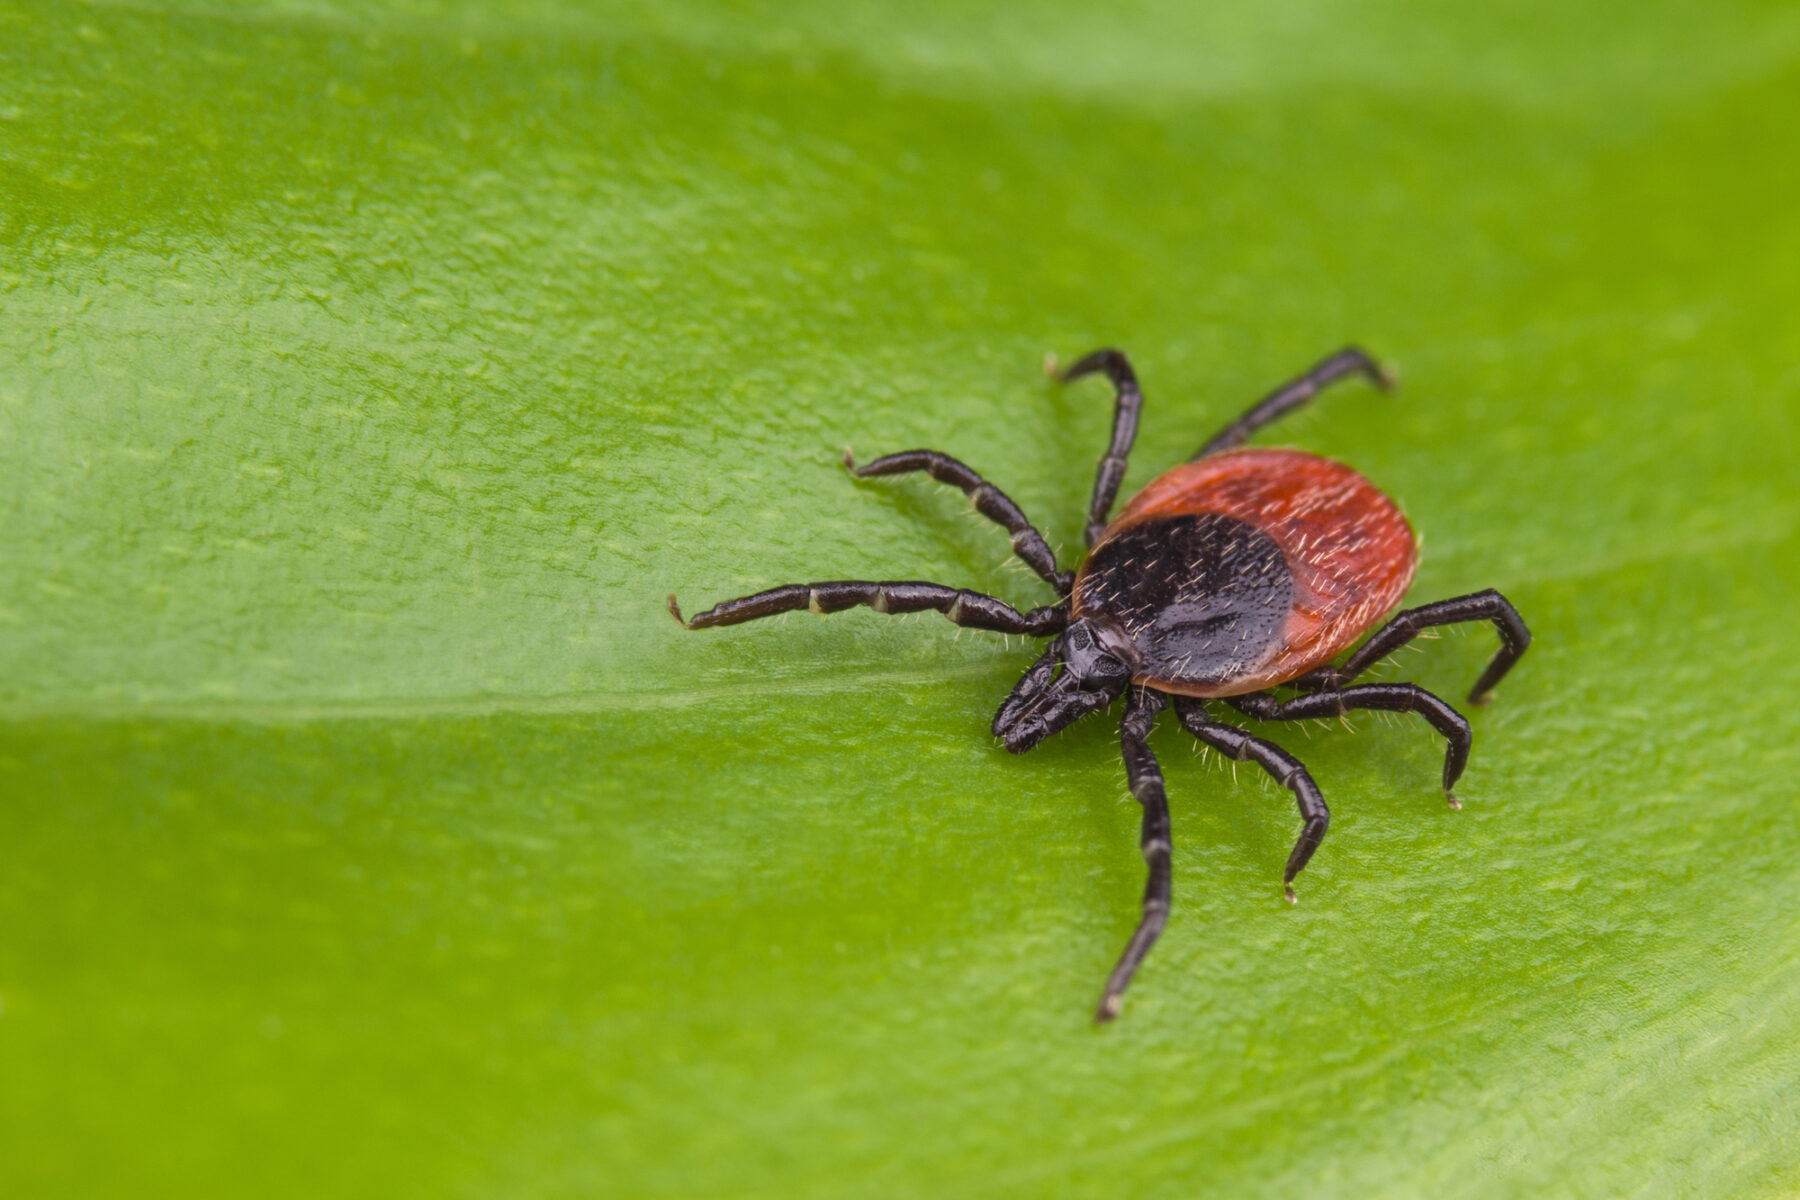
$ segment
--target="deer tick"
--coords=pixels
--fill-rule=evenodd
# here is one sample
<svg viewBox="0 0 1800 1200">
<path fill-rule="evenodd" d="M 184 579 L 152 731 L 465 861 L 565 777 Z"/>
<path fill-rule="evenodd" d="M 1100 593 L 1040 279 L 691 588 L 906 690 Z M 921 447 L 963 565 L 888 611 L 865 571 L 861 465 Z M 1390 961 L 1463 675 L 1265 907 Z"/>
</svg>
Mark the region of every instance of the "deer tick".
<svg viewBox="0 0 1800 1200">
<path fill-rule="evenodd" d="M 935 610 L 959 625 L 1051 640 L 999 707 L 991 730 L 1009 752 L 1022 753 L 1079 719 L 1125 698 L 1120 741 L 1130 789 L 1142 808 L 1141 850 L 1149 868 L 1140 921 L 1106 983 L 1096 1020 L 1117 1016 L 1128 983 L 1167 923 L 1171 897 L 1171 832 L 1162 772 L 1146 740 L 1155 718 L 1170 701 L 1186 731 L 1234 760 L 1255 762 L 1293 794 L 1304 824 L 1284 868 L 1285 896 L 1326 835 L 1331 814 L 1303 763 L 1275 744 L 1213 716 L 1208 702 L 1221 702 L 1260 722 L 1328 718 L 1361 709 L 1419 713 L 1447 742 L 1441 781 L 1450 807 L 1472 743 L 1469 722 L 1445 701 L 1413 683 L 1353 683 L 1358 677 L 1431 626 L 1492 621 L 1502 645 L 1468 695 L 1481 704 L 1528 647 L 1531 637 L 1517 610 L 1497 591 L 1487 590 L 1402 610 L 1383 623 L 1412 581 L 1419 551 L 1415 536 L 1396 504 L 1348 466 L 1297 450 L 1240 448 L 1255 431 L 1305 404 L 1332 382 L 1358 373 L 1385 390 L 1393 379 L 1362 350 L 1348 346 L 1269 394 L 1203 445 L 1193 458 L 1158 477 L 1111 517 L 1144 400 L 1126 355 L 1108 348 L 1086 355 L 1060 375 L 1064 382 L 1102 372 L 1117 391 L 1111 442 L 1099 463 L 1084 533 L 1090 552 L 1075 573 L 1060 569 L 1045 539 L 1006 495 L 963 463 L 935 450 L 909 450 L 849 468 L 861 478 L 921 471 L 965 491 L 979 512 L 1007 529 L 1015 554 L 1058 593 L 1056 603 L 1021 612 L 982 592 L 919 581 L 835 581 L 788 585 L 727 601 L 684 621 L 672 595 L 669 610 L 689 630 L 728 625 L 799 609 L 824 614 L 861 605 L 889 615 Z M 1359 648 L 1333 662 L 1372 629 Z"/>
</svg>

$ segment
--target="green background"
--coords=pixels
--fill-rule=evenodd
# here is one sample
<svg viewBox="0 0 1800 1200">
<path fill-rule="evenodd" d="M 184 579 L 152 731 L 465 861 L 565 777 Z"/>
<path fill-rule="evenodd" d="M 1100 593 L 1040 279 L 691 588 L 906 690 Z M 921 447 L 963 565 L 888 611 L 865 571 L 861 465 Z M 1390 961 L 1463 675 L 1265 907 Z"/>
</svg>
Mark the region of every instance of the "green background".
<svg viewBox="0 0 1800 1200">
<path fill-rule="evenodd" d="M 1777 4 L 1611 3 L 920 4 L 0 3 L 0 1192 L 8 1196 L 1790 1196 L 1800 1189 L 1800 633 L 1796 633 L 1800 10 Z M 1415 601 L 1499 586 L 1539 639 L 1476 725 L 1461 814 L 1436 795 L 1439 742 L 1416 718 L 1275 728 L 1320 779 L 1337 818 L 1291 909 L 1278 885 L 1297 821 L 1287 794 L 1159 726 L 1176 836 L 1176 916 L 1111 1028 L 1088 1023 L 1101 981 L 1134 921 L 1143 872 L 1110 716 L 1012 759 L 985 726 L 1028 651 L 932 618 L 849 613 L 686 635 L 661 610 L 818 577 L 937 578 L 1034 604 L 1046 594 L 960 496 L 920 479 L 851 483 L 835 458 L 935 445 L 988 472 L 1070 556 L 1112 408 L 1103 385 L 1050 386 L 1040 362 L 1115 343 L 1134 354 L 1150 397 L 1127 491 L 1176 461 L 1267 387 L 1354 338 L 1404 372 L 1395 397 L 1350 384 L 1266 437 L 1351 461 L 1401 501 L 1425 539 Z M 1494 646 L 1484 628 L 1427 643 L 1389 672 L 1459 696 Z"/>
</svg>

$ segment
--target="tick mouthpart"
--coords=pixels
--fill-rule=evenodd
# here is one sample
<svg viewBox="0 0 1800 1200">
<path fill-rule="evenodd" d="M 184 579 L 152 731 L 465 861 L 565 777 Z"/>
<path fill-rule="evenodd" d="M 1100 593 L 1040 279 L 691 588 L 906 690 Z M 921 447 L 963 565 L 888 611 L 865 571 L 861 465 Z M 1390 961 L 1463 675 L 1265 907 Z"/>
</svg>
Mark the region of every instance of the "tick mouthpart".
<svg viewBox="0 0 1800 1200">
<path fill-rule="evenodd" d="M 1016 705 L 1010 704 L 997 715 L 992 731 L 1010 753 L 1023 754 L 1080 715 L 1079 695 L 1073 679 L 1066 671 L 1057 677 L 1043 680 L 1035 690 L 1019 697 Z"/>
<path fill-rule="evenodd" d="M 1001 730 L 996 731 L 996 735 L 1006 750 L 1016 755 L 1024 754 L 1044 739 L 1052 731 L 1047 721 L 1035 715 L 1026 715 L 1017 718 Z"/>
<path fill-rule="evenodd" d="M 1082 690 L 1067 671 L 1061 675 L 1040 685 L 1040 690 L 1004 707 L 992 726 L 992 731 L 1010 753 L 1022 754 L 1087 714 L 1109 706 L 1123 694 L 1125 686 L 1092 691 Z"/>
<path fill-rule="evenodd" d="M 1039 721 L 1020 726 L 1016 726 L 1001 738 L 1002 745 L 1009 752 L 1015 755 L 1021 755 L 1033 748 L 1047 736 L 1047 728 Z"/>
</svg>

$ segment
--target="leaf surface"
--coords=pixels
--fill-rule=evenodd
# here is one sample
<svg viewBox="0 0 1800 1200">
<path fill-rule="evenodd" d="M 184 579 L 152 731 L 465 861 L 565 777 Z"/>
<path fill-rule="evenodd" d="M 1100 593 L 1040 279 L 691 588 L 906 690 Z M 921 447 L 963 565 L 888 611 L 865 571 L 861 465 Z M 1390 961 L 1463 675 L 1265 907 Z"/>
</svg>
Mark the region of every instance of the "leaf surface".
<svg viewBox="0 0 1800 1200">
<path fill-rule="evenodd" d="M 0 6 L 0 1190 L 9 1195 L 1222 1196 L 1791 1195 L 1800 1185 L 1800 880 L 1796 446 L 1800 20 L 1779 4 L 1124 6 L 298 3 Z M 1149 398 L 1126 492 L 1178 461 L 1263 391 L 1350 339 L 1401 367 L 1396 395 L 1348 384 L 1264 437 L 1350 461 L 1399 500 L 1425 540 L 1414 602 L 1499 586 L 1527 616 L 1538 642 L 1485 710 L 1458 814 L 1434 790 L 1441 747 L 1416 720 L 1274 728 L 1322 782 L 1335 822 L 1289 909 L 1278 874 L 1298 824 L 1285 792 L 1158 729 L 1175 822 L 1176 915 L 1112 1027 L 1087 1023 L 1100 983 L 1133 924 L 1143 871 L 1110 716 L 1012 759 L 985 732 L 1029 650 L 937 620 L 853 613 L 686 634 L 664 614 L 794 580 L 935 578 L 1033 605 L 1048 596 L 958 495 L 916 479 L 851 482 L 837 459 L 931 445 L 972 463 L 1017 499 L 1071 563 L 1112 406 L 1102 385 L 1052 386 L 1039 363 L 1115 343 L 1134 355 Z M 1424 642 L 1387 672 L 1459 696 L 1493 647 L 1485 628 Z"/>
</svg>

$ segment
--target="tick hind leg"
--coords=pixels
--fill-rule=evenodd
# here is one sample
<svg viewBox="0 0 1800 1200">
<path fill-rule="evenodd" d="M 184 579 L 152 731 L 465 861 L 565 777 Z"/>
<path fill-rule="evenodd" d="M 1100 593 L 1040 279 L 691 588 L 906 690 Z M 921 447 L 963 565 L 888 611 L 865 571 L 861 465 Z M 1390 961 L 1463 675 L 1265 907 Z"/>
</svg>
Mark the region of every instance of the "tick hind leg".
<svg viewBox="0 0 1800 1200">
<path fill-rule="evenodd" d="M 1143 399 L 1134 370 L 1125 354 L 1117 349 L 1106 348 L 1090 352 L 1061 373 L 1060 378 L 1065 384 L 1094 373 L 1104 373 L 1114 387 L 1116 392 L 1114 423 L 1108 449 L 1098 464 L 1084 536 L 1087 545 L 1092 546 L 1106 525 L 1127 466 L 1129 452 L 1134 442 L 1143 403 Z"/>
<path fill-rule="evenodd" d="M 1284 888 L 1288 901 L 1294 902 L 1293 881 L 1314 854 L 1327 832 L 1330 815 L 1322 794 L 1302 763 L 1282 748 L 1232 725 L 1215 721 L 1199 699 L 1177 696 L 1176 709 L 1182 725 L 1196 738 L 1238 761 L 1254 761 L 1281 785 L 1292 792 L 1304 824 L 1286 865 L 1284 876 Z"/>
<path fill-rule="evenodd" d="M 1394 377 L 1359 347 L 1348 346 L 1322 360 L 1304 374 L 1280 386 L 1219 432 L 1192 457 L 1197 459 L 1239 446 L 1258 430 L 1309 402 L 1326 386 L 1352 375 L 1361 374 L 1377 387 L 1387 391 L 1394 385 Z"/>
<path fill-rule="evenodd" d="M 1240 711 L 1260 721 L 1281 721 L 1342 716 L 1353 710 L 1374 710 L 1419 713 L 1447 742 L 1442 778 L 1443 790 L 1450 807 L 1461 808 L 1451 789 L 1466 766 L 1472 738 L 1469 722 L 1449 704 L 1425 689 L 1410 683 L 1363 685 L 1302 695 L 1285 701 L 1267 692 L 1228 698 L 1227 702 Z"/>
<path fill-rule="evenodd" d="M 1156 716 L 1167 702 L 1163 694 L 1142 688 L 1132 688 L 1121 727 L 1121 749 L 1132 793 L 1142 807 L 1140 847 L 1148 868 L 1140 921 L 1106 983 L 1105 992 L 1095 1015 L 1096 1022 L 1106 1022 L 1117 1016 L 1130 981 L 1166 925 L 1172 898 L 1171 831 L 1163 774 L 1147 740 Z"/>
<path fill-rule="evenodd" d="M 1021 613 L 998 599 L 978 592 L 922 581 L 832 581 L 787 585 L 720 603 L 685 620 L 672 593 L 667 600 L 670 613 L 689 630 L 735 624 L 800 609 L 825 614 L 865 605 L 880 613 L 899 614 L 936 610 L 960 626 L 1041 637 L 1061 632 L 1068 623 L 1066 601 Z"/>
<path fill-rule="evenodd" d="M 887 455 L 856 468 L 849 450 L 845 451 L 844 464 L 855 476 L 862 478 L 925 471 L 935 480 L 958 487 L 970 498 L 976 510 L 1008 531 L 1015 554 L 1062 595 L 1068 595 L 1073 575 L 1059 570 L 1054 555 L 1045 539 L 1007 495 L 959 460 L 934 450 L 918 449 Z"/>
<path fill-rule="evenodd" d="M 1491 689 L 1497 685 L 1531 644 L 1531 634 L 1517 611 L 1500 592 L 1490 589 L 1481 592 L 1435 602 L 1401 612 L 1375 633 L 1339 667 L 1327 667 L 1296 680 L 1296 685 L 1308 690 L 1329 689 L 1346 684 L 1429 628 L 1481 620 L 1492 621 L 1499 633 L 1502 645 L 1467 696 L 1471 703 L 1484 704 Z"/>
</svg>

